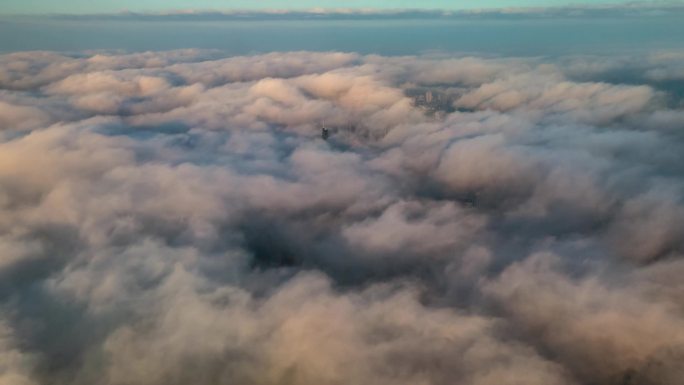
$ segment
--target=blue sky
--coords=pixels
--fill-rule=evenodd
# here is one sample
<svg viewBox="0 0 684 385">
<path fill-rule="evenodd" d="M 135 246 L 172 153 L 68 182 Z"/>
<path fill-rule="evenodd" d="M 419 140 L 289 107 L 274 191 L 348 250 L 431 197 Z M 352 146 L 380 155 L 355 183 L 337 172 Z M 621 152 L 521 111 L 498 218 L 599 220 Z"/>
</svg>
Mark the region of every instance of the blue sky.
<svg viewBox="0 0 684 385">
<path fill-rule="evenodd" d="M 570 5 L 591 5 L 627 3 L 632 1 L 568 0 L 408 0 L 288 0 L 198 0 L 193 1 L 185 0 L 70 0 L 66 1 L 44 0 L 2 0 L 0 7 L 0 13 L 6 14 L 79 13 L 105 13 L 125 11 L 153 12 L 178 9 L 215 9 L 219 10 L 232 9 L 297 9 L 318 7 L 331 8 L 417 8 L 462 9 L 516 7 L 538 7 Z"/>
</svg>

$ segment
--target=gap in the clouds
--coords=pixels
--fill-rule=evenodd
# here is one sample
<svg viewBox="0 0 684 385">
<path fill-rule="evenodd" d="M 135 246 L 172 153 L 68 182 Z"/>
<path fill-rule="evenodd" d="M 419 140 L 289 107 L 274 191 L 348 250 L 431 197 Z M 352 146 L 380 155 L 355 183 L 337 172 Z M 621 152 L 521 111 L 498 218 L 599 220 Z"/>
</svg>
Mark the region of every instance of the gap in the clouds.
<svg viewBox="0 0 684 385">
<path fill-rule="evenodd" d="M 269 125 L 265 128 L 203 131 L 179 121 L 169 121 L 154 125 L 107 124 L 96 127 L 93 131 L 106 136 L 130 138 L 137 143 L 136 159 L 141 163 L 158 161 L 162 150 L 166 161 L 173 165 L 190 164 L 201 167 L 205 166 L 228 167 L 236 173 L 244 175 L 265 175 L 274 176 L 283 181 L 295 181 L 296 179 L 287 166 L 288 160 L 302 143 L 308 143 L 315 146 L 323 146 L 329 150 L 339 152 L 352 151 L 351 146 L 339 141 L 330 141 L 326 143 L 316 136 L 307 137 L 298 135 L 276 125 Z M 254 147 L 264 143 L 239 143 L 248 147 L 236 151 L 231 145 L 235 141 L 243 141 L 245 137 L 266 135 L 274 141 L 269 143 L 267 149 Z M 267 152 L 268 158 L 262 158 Z"/>
<path fill-rule="evenodd" d="M 112 125 L 104 125 L 97 128 L 92 131 L 109 136 L 123 136 L 138 140 L 148 140 L 157 137 L 163 136 L 185 134 L 189 132 L 191 128 L 183 122 L 179 121 L 169 121 L 159 125 L 149 125 L 141 126 L 120 124 Z"/>
</svg>

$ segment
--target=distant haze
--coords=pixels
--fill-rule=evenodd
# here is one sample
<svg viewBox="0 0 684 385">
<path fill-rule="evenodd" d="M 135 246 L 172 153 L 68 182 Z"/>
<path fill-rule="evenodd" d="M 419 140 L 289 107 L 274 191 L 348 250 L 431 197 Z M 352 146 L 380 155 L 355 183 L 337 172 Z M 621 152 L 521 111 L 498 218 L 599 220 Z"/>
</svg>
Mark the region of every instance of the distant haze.
<svg viewBox="0 0 684 385">
<path fill-rule="evenodd" d="M 489 8 L 542 7 L 572 5 L 634 4 L 634 1 L 624 0 L 472 0 L 366 0 L 293 0 L 289 1 L 277 0 L 122 0 L 115 1 L 105 0 L 73 0 L 56 2 L 52 0 L 4 0 L 0 14 L 25 13 L 41 14 L 50 13 L 98 13 L 117 12 L 126 10 L 131 11 L 160 12 L 175 9 L 215 9 L 283 9 L 287 10 L 296 9 L 319 8 L 333 9 L 337 8 L 354 9 L 398 9 L 403 8 L 418 9 L 466 9 Z"/>
<path fill-rule="evenodd" d="M 508 55 L 552 55 L 563 54 L 649 51 L 684 47 L 684 10 L 678 8 L 649 8 L 565 9 L 528 12 L 498 12 L 445 14 L 438 12 L 356 13 L 233 13 L 107 14 L 84 16 L 35 17 L 16 17 L 0 19 L 0 51 L 33 50 L 50 50 L 69 51 L 115 49 L 135 51 L 193 48 L 218 49 L 233 54 L 242 54 L 297 50 L 326 51 L 330 50 L 399 55 L 433 52 L 489 53 Z"/>
</svg>

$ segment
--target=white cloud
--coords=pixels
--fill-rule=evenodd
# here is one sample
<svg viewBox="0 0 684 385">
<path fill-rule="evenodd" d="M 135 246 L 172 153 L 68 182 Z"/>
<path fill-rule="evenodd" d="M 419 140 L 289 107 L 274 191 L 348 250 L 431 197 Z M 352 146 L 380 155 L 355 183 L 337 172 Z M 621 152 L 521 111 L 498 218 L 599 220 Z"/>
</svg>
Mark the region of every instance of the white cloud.
<svg viewBox="0 0 684 385">
<path fill-rule="evenodd" d="M 640 63 L 620 57 L 539 59 L 362 56 L 357 54 L 296 52 L 225 58 L 215 51 L 176 51 L 132 54 L 86 53 L 71 56 L 42 52 L 0 55 L 0 308 L 0 380 L 12 384 L 269 384 L 445 384 L 484 385 L 506 383 L 531 385 L 628 384 L 676 385 L 684 345 L 681 264 L 684 253 L 681 111 L 681 93 L 659 84 L 653 71 L 676 67 L 677 54 L 650 56 Z M 605 74 L 616 67 L 631 75 L 619 81 Z M 327 142 L 319 138 L 323 121 L 332 133 Z M 424 106 L 428 91 L 435 103 Z"/>
</svg>

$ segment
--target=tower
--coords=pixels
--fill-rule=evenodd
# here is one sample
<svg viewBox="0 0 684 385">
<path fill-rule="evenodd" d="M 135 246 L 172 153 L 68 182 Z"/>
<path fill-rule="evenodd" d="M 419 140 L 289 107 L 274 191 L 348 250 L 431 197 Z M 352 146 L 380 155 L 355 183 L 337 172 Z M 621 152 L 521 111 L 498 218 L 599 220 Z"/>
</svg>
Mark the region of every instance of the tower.
<svg viewBox="0 0 684 385">
<path fill-rule="evenodd" d="M 321 130 L 321 137 L 323 140 L 327 140 L 329 136 L 329 129 L 327 128 L 326 127 L 324 122 L 323 122 Z"/>
</svg>

